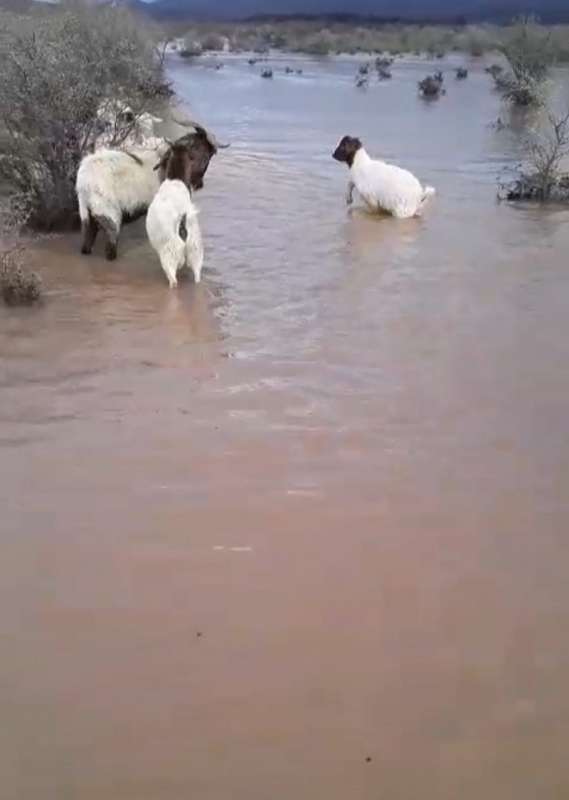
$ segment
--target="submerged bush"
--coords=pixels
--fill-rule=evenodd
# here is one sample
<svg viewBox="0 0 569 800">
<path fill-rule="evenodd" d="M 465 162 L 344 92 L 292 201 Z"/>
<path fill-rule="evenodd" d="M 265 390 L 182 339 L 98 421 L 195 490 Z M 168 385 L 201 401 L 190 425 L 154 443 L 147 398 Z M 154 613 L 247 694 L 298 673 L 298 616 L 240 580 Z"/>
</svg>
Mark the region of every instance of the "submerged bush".
<svg viewBox="0 0 569 800">
<path fill-rule="evenodd" d="M 375 66 L 377 71 L 384 70 L 388 70 L 393 65 L 394 61 L 393 57 L 389 56 L 378 56 L 375 61 Z"/>
<path fill-rule="evenodd" d="M 41 229 L 65 227 L 76 221 L 75 177 L 78 165 L 83 155 L 91 150 L 101 130 L 96 114 L 100 104 L 108 98 L 115 98 L 131 106 L 136 115 L 150 108 L 155 101 L 171 92 L 156 64 L 152 35 L 143 32 L 139 21 L 126 8 L 104 4 L 89 5 L 81 2 L 67 2 L 28 17 L 9 14 L 3 31 L 4 39 L 0 53 L 0 121 L 6 130 L 6 140 L 0 155 L 0 174 L 15 191 L 18 202 L 26 207 L 30 224 Z M 124 139 L 130 130 L 115 132 Z"/>
<path fill-rule="evenodd" d="M 440 81 L 436 75 L 428 75 L 418 83 L 419 92 L 425 97 L 434 98 L 439 97 L 443 91 L 441 79 Z"/>
<path fill-rule="evenodd" d="M 0 257 L 0 295 L 4 303 L 9 306 L 30 306 L 40 301 L 42 295 L 41 288 L 41 280 L 36 272 L 24 270 L 21 261 L 21 251 L 16 249 L 3 253 Z"/>
<path fill-rule="evenodd" d="M 554 54 L 551 44 L 551 31 L 546 31 L 531 18 L 522 18 L 507 34 L 501 49 L 508 63 L 508 69 L 495 75 L 496 84 L 502 91 L 504 100 L 514 105 L 526 106 L 539 105 L 544 101 L 544 84 L 549 70 L 554 60 Z"/>
<path fill-rule="evenodd" d="M 188 35 L 185 39 L 183 47 L 180 51 L 180 56 L 184 58 L 192 58 L 201 56 L 203 53 L 203 48 L 200 42 L 196 40 L 192 37 Z"/>
<path fill-rule="evenodd" d="M 485 68 L 485 72 L 489 74 L 495 81 L 504 73 L 504 68 L 501 64 L 494 63 Z"/>
<path fill-rule="evenodd" d="M 225 39 L 220 35 L 214 32 L 210 32 L 201 40 L 200 44 L 203 51 L 211 51 L 215 52 L 222 51 L 225 45 Z"/>
<path fill-rule="evenodd" d="M 525 164 L 521 166 L 515 180 L 508 185 L 500 187 L 500 195 L 509 200 L 532 200 L 540 202 L 551 201 L 569 203 L 569 173 L 562 169 L 564 160 L 569 156 L 569 111 L 560 117 L 549 110 L 546 127 L 531 138 L 527 145 L 527 156 Z"/>
</svg>

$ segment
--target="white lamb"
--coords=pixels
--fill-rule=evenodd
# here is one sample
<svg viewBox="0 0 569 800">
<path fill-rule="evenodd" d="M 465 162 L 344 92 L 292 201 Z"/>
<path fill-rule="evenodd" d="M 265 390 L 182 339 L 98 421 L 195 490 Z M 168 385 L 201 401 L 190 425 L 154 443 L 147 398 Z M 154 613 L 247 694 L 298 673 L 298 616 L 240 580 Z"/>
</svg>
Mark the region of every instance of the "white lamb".
<svg viewBox="0 0 569 800">
<path fill-rule="evenodd" d="M 350 172 L 346 201 L 349 206 L 353 201 L 353 192 L 355 188 L 370 209 L 376 211 L 382 210 L 398 218 L 408 218 L 420 215 L 428 198 L 435 194 L 435 189 L 430 186 L 423 187 L 417 178 L 409 171 L 370 157 L 363 147 L 362 142 L 357 138 L 344 135 L 332 156 L 335 160 L 348 165 Z"/>
<path fill-rule="evenodd" d="M 187 265 L 192 269 L 196 283 L 200 282 L 204 254 L 201 233 L 197 217 L 199 212 L 192 200 L 191 188 L 192 163 L 186 147 L 182 144 L 173 144 L 166 166 L 166 176 L 148 209 L 146 220 L 146 228 L 149 240 L 153 248 L 157 253 L 171 289 L 177 285 L 177 272 Z"/>
</svg>

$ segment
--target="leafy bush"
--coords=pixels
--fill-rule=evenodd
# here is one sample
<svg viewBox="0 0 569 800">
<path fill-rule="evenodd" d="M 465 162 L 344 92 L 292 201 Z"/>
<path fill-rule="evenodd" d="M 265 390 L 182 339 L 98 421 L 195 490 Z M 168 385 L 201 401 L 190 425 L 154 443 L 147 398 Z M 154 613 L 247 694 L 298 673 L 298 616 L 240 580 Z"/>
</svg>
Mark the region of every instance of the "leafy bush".
<svg viewBox="0 0 569 800">
<path fill-rule="evenodd" d="M 440 96 L 442 92 L 442 81 L 438 80 L 436 76 L 428 75 L 418 83 L 419 92 L 425 97 L 435 98 Z"/>
<path fill-rule="evenodd" d="M 300 46 L 301 51 L 309 55 L 322 56 L 327 56 L 334 48 L 335 40 L 329 30 L 323 30 L 318 33 L 307 38 Z"/>
<path fill-rule="evenodd" d="M 200 57 L 203 53 L 203 48 L 200 42 L 198 41 L 193 33 L 188 33 L 184 39 L 184 43 L 183 47 L 180 51 L 180 55 L 185 58 Z"/>
<path fill-rule="evenodd" d="M 200 42 L 203 51 L 220 51 L 224 49 L 225 39 L 220 35 L 214 32 L 209 32 Z"/>
<path fill-rule="evenodd" d="M 7 306 L 29 306 L 38 302 L 41 298 L 41 280 L 36 273 L 24 269 L 21 260 L 21 252 L 17 247 L 3 253 L 0 257 L 0 295 Z"/>
<path fill-rule="evenodd" d="M 526 106 L 541 104 L 544 100 L 544 83 L 554 59 L 554 54 L 551 44 L 551 32 L 546 31 L 531 18 L 521 18 L 506 36 L 501 48 L 510 68 L 495 79 L 498 87 L 502 90 L 504 100 L 515 105 Z"/>
<path fill-rule="evenodd" d="M 49 229 L 71 225 L 77 218 L 74 185 L 77 168 L 82 156 L 91 150 L 101 130 L 96 111 L 105 99 L 114 98 L 130 105 L 136 114 L 150 108 L 158 97 L 163 97 L 171 91 L 157 68 L 152 35 L 143 32 L 140 22 L 124 7 L 102 4 L 90 5 L 79 2 L 68 2 L 29 17 L 10 14 L 4 27 L 4 41 L 0 53 L 0 119 L 6 131 L 6 139 L 0 155 L 0 174 L 15 191 L 15 200 L 26 208 L 30 224 L 38 228 Z M 128 130 L 117 135 L 126 136 Z"/>
<path fill-rule="evenodd" d="M 569 173 L 563 171 L 562 167 L 565 159 L 569 156 L 569 111 L 560 116 L 548 109 L 545 128 L 532 135 L 527 144 L 527 156 L 525 164 L 521 167 L 515 181 L 505 188 L 505 198 L 511 200 L 533 200 L 541 202 L 556 201 L 569 203 Z"/>
</svg>

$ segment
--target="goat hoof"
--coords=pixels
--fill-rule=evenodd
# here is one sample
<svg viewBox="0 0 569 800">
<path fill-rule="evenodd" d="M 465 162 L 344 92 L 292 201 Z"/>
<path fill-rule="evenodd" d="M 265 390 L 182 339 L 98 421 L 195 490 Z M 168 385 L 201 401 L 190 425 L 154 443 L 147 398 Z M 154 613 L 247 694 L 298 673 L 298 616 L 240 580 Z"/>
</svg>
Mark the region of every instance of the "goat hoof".
<svg viewBox="0 0 569 800">
<path fill-rule="evenodd" d="M 91 255 L 92 249 L 86 246 L 82 246 L 81 251 L 80 251 L 82 255 Z"/>
<path fill-rule="evenodd" d="M 116 245 L 107 245 L 106 250 L 106 258 L 108 261 L 112 261 L 116 260 L 117 256 L 117 250 Z"/>
</svg>

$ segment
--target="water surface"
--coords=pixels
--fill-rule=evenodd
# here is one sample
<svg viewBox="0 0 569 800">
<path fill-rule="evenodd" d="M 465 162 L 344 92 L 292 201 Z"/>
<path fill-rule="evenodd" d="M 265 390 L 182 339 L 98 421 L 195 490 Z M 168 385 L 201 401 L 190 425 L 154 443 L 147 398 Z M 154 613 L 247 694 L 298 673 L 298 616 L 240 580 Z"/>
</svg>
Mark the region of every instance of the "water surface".
<svg viewBox="0 0 569 800">
<path fill-rule="evenodd" d="M 278 61 L 274 81 L 265 81 L 242 59 L 219 71 L 172 61 L 171 72 L 187 105 L 233 146 L 214 159 L 199 201 L 206 252 L 204 283 L 171 292 L 145 239 L 143 223 L 125 229 L 117 264 L 78 255 L 78 237 L 51 238 L 34 252 L 49 294 L 43 310 L 0 312 L 0 626 L 5 635 L 0 680 L 3 694 L 1 796 L 7 800 L 287 800 L 562 800 L 569 792 L 567 737 L 569 733 L 569 312 L 569 211 L 503 206 L 494 202 L 497 173 L 520 160 L 521 136 L 487 127 L 502 112 L 481 66 L 457 83 L 446 61 L 448 95 L 432 105 L 418 100 L 414 84 L 432 64 L 399 63 L 391 80 L 359 93 L 353 86 L 354 62 L 303 62 L 304 75 L 285 76 Z M 397 221 L 347 211 L 342 200 L 348 173 L 329 156 L 343 133 L 359 134 L 370 152 L 409 167 L 439 192 L 422 220 Z"/>
</svg>

